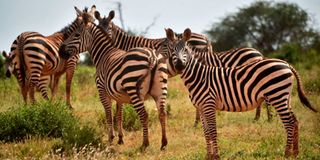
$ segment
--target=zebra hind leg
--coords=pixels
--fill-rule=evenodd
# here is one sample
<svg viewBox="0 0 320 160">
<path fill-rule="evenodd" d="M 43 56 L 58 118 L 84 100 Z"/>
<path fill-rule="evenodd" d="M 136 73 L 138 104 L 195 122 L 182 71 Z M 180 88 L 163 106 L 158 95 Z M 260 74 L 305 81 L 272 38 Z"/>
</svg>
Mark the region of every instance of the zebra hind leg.
<svg viewBox="0 0 320 160">
<path fill-rule="evenodd" d="M 138 113 L 143 130 L 143 142 L 140 148 L 141 151 L 145 151 L 145 149 L 149 146 L 148 131 L 148 115 L 145 109 L 144 103 L 143 102 L 140 98 L 137 93 L 131 96 L 131 102 L 133 102 L 133 105 L 136 112 Z"/>
<path fill-rule="evenodd" d="M 295 155 L 295 156 L 299 153 L 298 146 L 298 141 L 299 137 L 298 132 L 298 122 L 293 113 L 290 109 L 289 106 L 289 96 L 285 96 L 279 99 L 273 100 L 273 102 L 271 102 L 272 106 L 274 106 L 282 121 L 286 130 L 287 136 L 287 140 L 285 150 L 285 157 L 290 157 L 288 156 Z"/>
<path fill-rule="evenodd" d="M 113 119 L 117 122 L 114 124 L 117 124 L 118 136 L 119 140 L 118 138 L 118 143 L 119 145 L 124 144 L 123 138 L 122 123 L 122 109 L 123 105 L 119 103 L 117 103 L 116 110 L 115 118 Z"/>
</svg>

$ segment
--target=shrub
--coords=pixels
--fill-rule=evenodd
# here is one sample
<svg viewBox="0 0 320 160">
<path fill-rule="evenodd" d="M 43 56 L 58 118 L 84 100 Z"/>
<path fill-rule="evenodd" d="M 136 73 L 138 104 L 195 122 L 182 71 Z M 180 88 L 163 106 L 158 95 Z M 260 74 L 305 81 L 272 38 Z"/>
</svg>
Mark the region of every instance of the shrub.
<svg viewBox="0 0 320 160">
<path fill-rule="evenodd" d="M 131 104 L 127 104 L 123 105 L 122 119 L 123 123 L 122 122 L 123 128 L 127 131 L 136 131 L 141 129 L 141 125 L 139 116 Z M 151 108 L 153 109 L 147 109 L 148 117 L 148 125 L 150 126 L 158 120 L 158 113 L 155 109 Z M 98 120 L 98 124 L 105 126 L 106 126 L 106 118 L 104 113 L 97 116 L 99 116 Z M 114 118 L 113 119 L 114 129 L 117 130 L 117 123 L 115 115 Z M 117 114 L 116 113 L 116 108 L 114 105 L 112 109 L 113 111 L 113 115 Z"/>
<path fill-rule="evenodd" d="M 5 112 L 0 113 L 0 125 L 2 126 L 0 130 L 0 140 L 5 142 L 10 141 L 23 140 L 27 136 L 31 136 L 36 135 L 42 137 L 62 137 L 63 133 L 68 130 L 77 123 L 77 119 L 73 117 L 70 111 L 66 107 L 66 106 L 59 103 L 51 104 L 47 102 L 45 103 L 41 103 L 31 106 L 25 106 L 11 109 Z"/>
<path fill-rule="evenodd" d="M 95 145 L 99 144 L 100 140 L 96 133 L 95 129 L 88 126 L 90 125 L 80 126 L 79 119 L 73 116 L 72 113 L 64 103 L 58 103 L 43 102 L 45 103 L 40 103 L 30 106 L 23 106 L 11 109 L 5 112 L 0 113 L 0 140 L 5 142 L 20 141 L 24 139 L 29 136 L 34 136 L 42 138 L 47 137 L 58 138 L 62 138 L 63 143 L 61 147 L 64 149 L 70 149 L 73 147 L 80 148 L 88 144 Z"/>
</svg>

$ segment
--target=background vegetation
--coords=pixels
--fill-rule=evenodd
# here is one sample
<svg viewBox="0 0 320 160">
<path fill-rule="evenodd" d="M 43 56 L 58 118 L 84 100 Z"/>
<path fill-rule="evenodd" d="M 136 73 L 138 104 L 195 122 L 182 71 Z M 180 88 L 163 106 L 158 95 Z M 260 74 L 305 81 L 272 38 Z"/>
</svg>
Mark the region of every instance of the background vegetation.
<svg viewBox="0 0 320 160">
<path fill-rule="evenodd" d="M 140 123 L 135 112 L 129 104 L 124 107 L 124 145 L 117 145 L 115 139 L 112 146 L 107 143 L 107 130 L 104 111 L 98 97 L 94 79 L 95 68 L 81 64 L 77 69 L 72 86 L 72 103 L 74 108 L 71 112 L 64 104 L 65 84 L 60 83 L 57 102 L 44 102 L 39 93 L 37 96 L 38 104 L 30 106 L 24 106 L 15 77 L 5 78 L 3 67 L 3 59 L 0 58 L 0 144 L 0 159 L 149 159 L 204 159 L 206 148 L 202 129 L 200 124 L 197 128 L 193 128 L 195 109 L 188 99 L 188 94 L 179 77 L 175 77 L 169 80 L 167 110 L 168 114 L 167 133 L 169 142 L 166 151 L 160 151 L 161 130 L 155 105 L 151 100 L 145 102 L 149 117 L 149 129 L 150 147 L 144 152 L 140 152 L 139 148 L 142 142 L 142 133 Z M 298 71 L 302 78 L 305 89 L 313 105 L 320 110 L 320 66 L 319 62 L 320 49 L 319 32 L 311 27 L 307 13 L 294 4 L 267 2 L 257 2 L 248 7 L 242 8 L 237 12 L 228 16 L 219 23 L 212 26 L 207 33 L 214 43 L 214 47 L 217 51 L 248 44 L 247 42 L 261 50 L 269 57 L 281 58 L 292 64 Z M 266 112 L 263 108 L 261 119 L 257 122 L 253 120 L 255 112 L 234 113 L 218 112 L 217 122 L 218 142 L 222 159 L 284 159 L 285 131 L 279 118 L 275 112 L 272 122 L 267 121 Z M 298 98 L 294 87 L 292 99 L 292 108 L 299 121 L 300 127 L 300 154 L 298 159 L 320 159 L 320 116 L 303 107 Z M 281 36 L 282 30 L 274 30 L 281 27 L 286 38 L 266 36 L 270 34 Z M 290 23 L 297 22 L 297 26 L 284 24 L 289 17 L 298 18 L 290 20 Z M 248 32 L 254 33 L 258 41 L 248 35 Z M 282 23 L 277 26 L 268 26 L 275 25 L 276 20 Z M 251 26 L 245 30 L 244 24 Z M 280 16 L 274 16 L 274 11 Z M 291 36 L 302 37 L 296 39 Z M 302 17 L 291 16 L 296 14 Z M 237 23 L 241 20 L 246 23 Z M 241 31 L 232 32 L 238 29 Z M 259 41 L 264 43 L 260 45 Z"/>
</svg>

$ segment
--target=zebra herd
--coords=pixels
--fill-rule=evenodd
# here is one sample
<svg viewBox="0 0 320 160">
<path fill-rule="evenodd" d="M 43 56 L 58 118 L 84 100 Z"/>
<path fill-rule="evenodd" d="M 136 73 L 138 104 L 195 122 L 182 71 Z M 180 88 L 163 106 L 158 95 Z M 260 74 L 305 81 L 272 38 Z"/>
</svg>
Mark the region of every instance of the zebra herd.
<svg viewBox="0 0 320 160">
<path fill-rule="evenodd" d="M 88 52 L 96 68 L 96 86 L 98 90 L 100 100 L 104 108 L 109 129 L 108 140 L 111 145 L 114 138 L 112 110 L 112 100 L 117 102 L 115 115 L 118 128 L 118 144 L 123 144 L 122 119 L 122 104 L 131 103 L 138 114 L 143 128 L 143 142 L 141 147 L 142 151 L 149 145 L 148 132 L 148 115 L 145 109 L 144 102 L 149 96 L 154 99 L 158 111 L 162 134 L 161 145 L 161 150 L 165 149 L 167 144 L 166 127 L 167 119 L 165 110 L 167 94 L 167 79 L 179 74 L 189 92 L 189 96 L 197 111 L 195 126 L 201 118 L 207 147 L 207 159 L 219 159 L 217 141 L 216 120 L 216 110 L 234 112 L 242 112 L 260 108 L 263 101 L 273 106 L 282 120 L 287 133 L 287 142 L 285 150 L 285 156 L 297 156 L 299 152 L 298 145 L 298 122 L 291 110 L 290 99 L 294 76 L 297 81 L 298 94 L 301 102 L 312 111 L 317 112 L 310 104 L 303 91 L 301 80 L 296 70 L 290 65 L 284 61 L 276 59 L 267 59 L 257 50 L 253 48 L 239 48 L 219 53 L 213 53 L 211 44 L 207 38 L 200 34 L 192 33 L 190 29 L 186 29 L 182 34 L 177 34 L 169 28 L 165 30 L 166 38 L 152 39 L 130 35 L 112 22 L 115 15 L 114 11 L 110 12 L 107 17 L 101 17 L 95 6 L 92 6 L 89 12 L 87 8 L 82 11 L 75 7 L 77 17 L 73 22 L 60 31 L 46 37 L 36 32 L 25 32 L 19 35 L 12 45 L 9 55 L 5 54 L 7 67 L 7 76 L 14 74 L 18 81 L 25 103 L 29 94 L 31 102 L 34 102 L 34 87 L 40 88 L 43 98 L 48 99 L 47 87 L 50 79 L 52 83 L 52 92 L 54 97 L 61 74 L 66 73 L 67 102 L 71 108 L 70 97 L 70 85 L 81 52 Z M 98 19 L 98 25 L 93 22 Z"/>
</svg>

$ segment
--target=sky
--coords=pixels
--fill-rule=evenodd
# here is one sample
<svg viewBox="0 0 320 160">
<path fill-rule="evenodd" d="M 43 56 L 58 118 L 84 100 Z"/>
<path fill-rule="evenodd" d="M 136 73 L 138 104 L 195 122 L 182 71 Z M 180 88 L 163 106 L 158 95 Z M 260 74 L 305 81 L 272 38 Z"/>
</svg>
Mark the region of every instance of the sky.
<svg viewBox="0 0 320 160">
<path fill-rule="evenodd" d="M 124 1 L 116 0 L 52 0 L 0 0 L 0 16 L 1 20 L 0 31 L 0 51 L 3 50 L 9 51 L 11 44 L 20 33 L 27 31 L 35 31 L 47 36 L 62 29 L 76 18 L 75 6 L 82 10 L 85 7 L 91 7 L 94 3 L 101 15 L 108 15 L 109 11 L 115 10 L 116 12 L 114 23 L 121 27 L 117 6 L 117 2 L 121 2 L 122 14 L 125 28 L 138 32 L 144 31 L 150 24 L 154 23 L 145 36 L 151 38 L 156 38 L 165 37 L 164 28 L 171 28 L 176 32 L 181 33 L 186 28 L 190 28 L 193 32 L 202 33 L 209 28 L 213 23 L 218 22 L 228 14 L 237 12 L 239 8 L 248 6 L 256 0 L 253 0 L 190 0 L 122 0 Z M 276 1 L 295 3 L 310 14 L 315 26 L 320 29 L 320 0 L 278 0 Z"/>
</svg>

